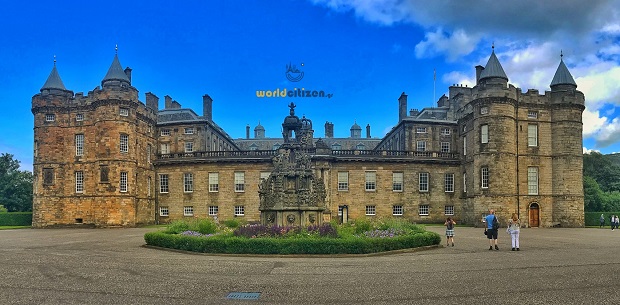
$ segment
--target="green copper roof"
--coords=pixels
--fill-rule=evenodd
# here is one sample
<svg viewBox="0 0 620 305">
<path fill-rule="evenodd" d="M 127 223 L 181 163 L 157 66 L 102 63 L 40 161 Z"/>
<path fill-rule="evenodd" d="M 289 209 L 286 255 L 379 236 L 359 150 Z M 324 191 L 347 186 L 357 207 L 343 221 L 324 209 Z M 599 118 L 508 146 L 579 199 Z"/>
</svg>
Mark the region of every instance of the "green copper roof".
<svg viewBox="0 0 620 305">
<path fill-rule="evenodd" d="M 577 86 L 577 85 L 568 69 L 564 63 L 562 58 L 558 67 L 551 83 L 550 86 L 567 84 Z"/>
<path fill-rule="evenodd" d="M 117 54 L 116 53 L 113 61 L 107 73 L 102 82 L 104 82 L 110 80 L 116 80 L 130 82 L 129 78 L 127 76 L 122 68 L 122 67 L 118 58 Z"/>
<path fill-rule="evenodd" d="M 480 79 L 489 78 L 501 78 L 507 80 L 508 80 L 508 78 L 505 73 L 500 63 L 493 50 L 491 55 L 485 67 L 480 76 Z"/>
<path fill-rule="evenodd" d="M 48 89 L 57 89 L 66 90 L 66 89 L 60 77 L 56 68 L 56 67 L 55 63 L 54 66 L 51 72 L 41 90 Z"/>
</svg>

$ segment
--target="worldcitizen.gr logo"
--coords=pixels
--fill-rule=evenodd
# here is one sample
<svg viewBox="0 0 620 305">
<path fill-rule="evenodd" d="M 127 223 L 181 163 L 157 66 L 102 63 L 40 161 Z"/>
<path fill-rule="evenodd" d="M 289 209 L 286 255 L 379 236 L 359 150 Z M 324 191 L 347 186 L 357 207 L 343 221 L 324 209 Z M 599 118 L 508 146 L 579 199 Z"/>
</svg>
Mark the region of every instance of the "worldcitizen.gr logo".
<svg viewBox="0 0 620 305">
<path fill-rule="evenodd" d="M 289 63 L 286 67 L 286 77 L 289 81 L 294 82 L 299 82 L 304 76 L 304 72 L 299 70 L 295 65 L 292 65 L 289 61 Z M 301 66 L 304 66 L 303 62 L 302 64 L 301 62 Z"/>
<path fill-rule="evenodd" d="M 284 98 L 288 97 L 291 98 L 295 97 L 318 98 L 330 98 L 334 95 L 331 93 L 326 93 L 322 90 L 307 90 L 304 88 L 295 88 L 291 90 L 277 88 L 274 90 L 256 90 L 256 97 L 263 98 L 278 98 L 276 97 Z"/>
</svg>

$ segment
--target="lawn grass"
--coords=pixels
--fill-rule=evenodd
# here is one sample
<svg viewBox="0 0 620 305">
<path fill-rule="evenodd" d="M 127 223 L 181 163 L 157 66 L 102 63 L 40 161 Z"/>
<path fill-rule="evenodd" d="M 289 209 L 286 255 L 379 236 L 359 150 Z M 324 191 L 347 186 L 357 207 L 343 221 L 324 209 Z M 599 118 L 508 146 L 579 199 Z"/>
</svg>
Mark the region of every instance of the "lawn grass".
<svg viewBox="0 0 620 305">
<path fill-rule="evenodd" d="M 0 230 L 7 230 L 18 229 L 22 229 L 31 228 L 31 226 L 0 226 Z"/>
</svg>

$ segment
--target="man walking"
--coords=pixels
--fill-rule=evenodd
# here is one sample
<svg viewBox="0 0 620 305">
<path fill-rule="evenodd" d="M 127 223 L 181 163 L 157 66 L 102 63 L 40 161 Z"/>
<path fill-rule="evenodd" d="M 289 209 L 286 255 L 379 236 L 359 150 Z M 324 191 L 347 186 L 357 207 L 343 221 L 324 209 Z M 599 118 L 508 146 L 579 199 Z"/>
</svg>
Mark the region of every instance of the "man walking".
<svg viewBox="0 0 620 305">
<path fill-rule="evenodd" d="M 603 228 L 605 223 L 605 221 L 604 214 L 601 214 L 600 219 L 600 228 Z"/>
<path fill-rule="evenodd" d="M 486 216 L 485 219 L 487 226 L 487 238 L 489 239 L 490 245 L 489 250 L 493 250 L 493 245 L 495 249 L 495 250 L 499 250 L 497 243 L 498 236 L 498 232 L 499 224 L 497 219 L 495 215 L 495 211 L 494 209 L 490 209 L 489 211 L 489 215 Z"/>
</svg>

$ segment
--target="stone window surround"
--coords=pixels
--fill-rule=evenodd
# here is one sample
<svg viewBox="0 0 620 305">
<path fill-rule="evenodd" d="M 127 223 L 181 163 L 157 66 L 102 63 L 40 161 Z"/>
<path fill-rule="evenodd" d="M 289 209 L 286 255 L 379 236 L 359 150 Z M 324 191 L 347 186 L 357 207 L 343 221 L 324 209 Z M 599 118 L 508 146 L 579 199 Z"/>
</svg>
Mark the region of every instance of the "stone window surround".
<svg viewBox="0 0 620 305">
<path fill-rule="evenodd" d="M 404 177 L 404 173 L 402 172 L 393 172 L 393 181 L 392 185 L 393 187 L 392 191 L 395 192 L 403 192 Z"/>
<path fill-rule="evenodd" d="M 429 192 L 430 187 L 429 186 L 430 178 L 430 174 L 427 172 L 420 172 L 419 175 L 419 192 Z"/>
<path fill-rule="evenodd" d="M 365 215 L 368 216 L 375 216 L 376 214 L 376 206 L 374 205 L 366 205 L 365 210 Z"/>
<path fill-rule="evenodd" d="M 128 192 L 128 172 L 122 171 L 120 172 L 119 187 L 119 191 L 125 193 L 123 192 Z"/>
<path fill-rule="evenodd" d="M 348 191 L 349 189 L 349 179 L 348 172 L 338 172 L 338 182 L 337 180 L 338 186 L 338 191 Z"/>
<path fill-rule="evenodd" d="M 75 192 L 78 193 L 84 193 L 84 172 L 82 171 L 76 171 L 75 174 Z"/>
<path fill-rule="evenodd" d="M 445 192 L 454 192 L 454 179 L 455 177 L 453 173 L 445 173 L 444 176 L 444 186 Z"/>
<path fill-rule="evenodd" d="M 365 171 L 365 191 L 368 192 L 375 192 L 376 190 L 376 171 Z"/>
<path fill-rule="evenodd" d="M 419 205 L 419 216 L 427 216 L 429 215 L 429 211 L 430 209 L 428 204 L 424 204 L 426 205 Z"/>
<path fill-rule="evenodd" d="M 444 208 L 444 214 L 447 216 L 453 216 L 454 214 L 454 206 L 452 205 L 446 205 Z"/>
<path fill-rule="evenodd" d="M 245 216 L 245 207 L 242 205 L 238 205 L 234 207 L 234 216 Z"/>
<path fill-rule="evenodd" d="M 402 216 L 403 214 L 403 206 L 401 205 L 394 205 L 392 210 L 392 215 L 397 216 Z"/>
<path fill-rule="evenodd" d="M 159 211 L 159 215 L 163 217 L 168 217 L 169 215 L 169 208 L 166 206 L 160 206 Z"/>
<path fill-rule="evenodd" d="M 189 193 L 193 192 L 193 174 L 191 173 L 184 173 L 184 193 Z"/>
<path fill-rule="evenodd" d="M 183 211 L 184 216 L 193 216 L 194 214 L 193 206 L 184 206 L 184 211 L 183 209 L 184 213 Z"/>
<path fill-rule="evenodd" d="M 217 216 L 219 212 L 219 208 L 216 204 L 215 206 L 209 206 L 208 209 L 208 215 L 211 216 Z"/>
<path fill-rule="evenodd" d="M 234 191 L 237 192 L 245 192 L 245 172 L 234 172 Z"/>
<path fill-rule="evenodd" d="M 208 172 L 209 184 L 209 192 L 219 192 L 219 173 L 215 172 L 210 172 L 209 174 Z"/>
<path fill-rule="evenodd" d="M 160 193 L 169 193 L 169 178 L 168 174 L 159 174 L 159 177 Z"/>
</svg>

